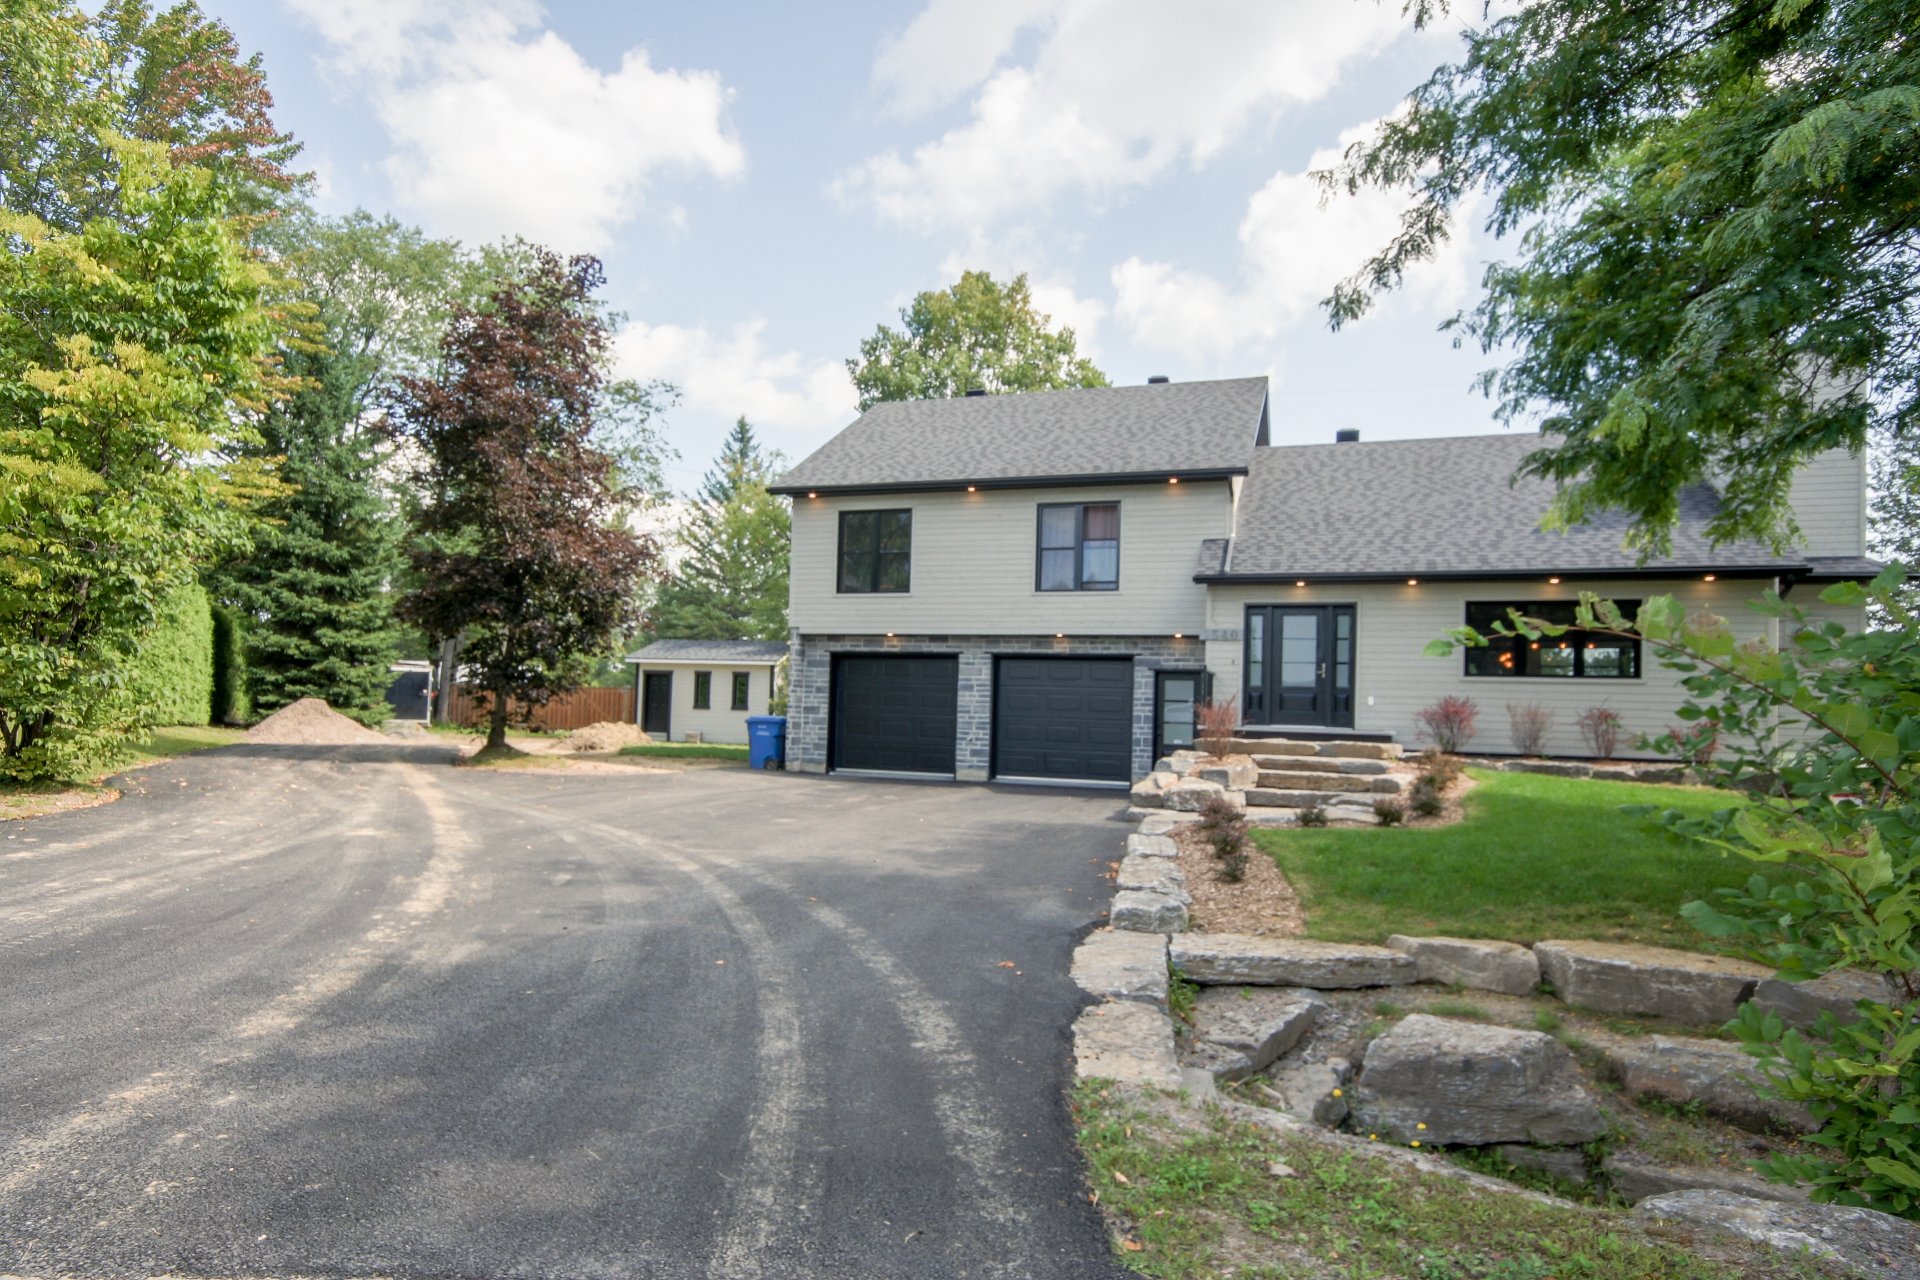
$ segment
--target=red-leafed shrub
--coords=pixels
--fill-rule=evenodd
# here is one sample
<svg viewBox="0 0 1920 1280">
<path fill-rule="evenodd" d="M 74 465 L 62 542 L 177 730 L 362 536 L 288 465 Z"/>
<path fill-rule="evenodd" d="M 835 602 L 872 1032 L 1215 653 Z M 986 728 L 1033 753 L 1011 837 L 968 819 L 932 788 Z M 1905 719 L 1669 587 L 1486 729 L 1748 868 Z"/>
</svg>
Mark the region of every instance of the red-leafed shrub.
<svg viewBox="0 0 1920 1280">
<path fill-rule="evenodd" d="M 1588 709 L 1577 718 L 1576 724 L 1594 757 L 1603 760 L 1612 760 L 1616 754 L 1623 727 L 1623 720 L 1619 713 L 1603 706 Z"/>
<path fill-rule="evenodd" d="M 1477 705 L 1471 698 L 1448 696 L 1416 713 L 1415 720 L 1440 751 L 1450 753 L 1460 751 L 1476 735 Z"/>
<path fill-rule="evenodd" d="M 1509 717 L 1511 738 L 1516 751 L 1523 756 L 1541 756 L 1547 735 L 1552 729 L 1554 718 L 1550 710 L 1536 703 L 1507 703 L 1506 708 Z"/>
</svg>

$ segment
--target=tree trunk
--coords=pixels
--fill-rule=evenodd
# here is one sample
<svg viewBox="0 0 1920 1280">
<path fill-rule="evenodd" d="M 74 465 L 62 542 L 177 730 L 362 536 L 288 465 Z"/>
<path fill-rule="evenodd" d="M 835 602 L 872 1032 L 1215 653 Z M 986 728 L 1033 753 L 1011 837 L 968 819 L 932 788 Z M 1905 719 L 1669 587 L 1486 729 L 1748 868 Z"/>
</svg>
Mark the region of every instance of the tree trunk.
<svg viewBox="0 0 1920 1280">
<path fill-rule="evenodd" d="M 486 747 L 491 748 L 504 748 L 506 744 L 508 702 L 507 695 L 503 690 L 496 689 L 491 692 L 491 702 L 488 737 Z"/>
<path fill-rule="evenodd" d="M 453 691 L 456 687 L 459 653 L 464 639 L 464 635 L 442 640 L 436 660 L 435 682 L 436 694 L 433 705 L 433 721 L 438 724 L 445 725 L 450 723 L 450 708 Z"/>
</svg>

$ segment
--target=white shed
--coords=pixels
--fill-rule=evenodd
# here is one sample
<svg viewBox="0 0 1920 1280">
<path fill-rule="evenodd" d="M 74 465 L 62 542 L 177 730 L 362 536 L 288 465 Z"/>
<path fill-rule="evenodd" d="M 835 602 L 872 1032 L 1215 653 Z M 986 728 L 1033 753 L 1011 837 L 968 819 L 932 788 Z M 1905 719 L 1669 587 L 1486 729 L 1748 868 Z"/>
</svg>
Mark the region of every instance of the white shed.
<svg viewBox="0 0 1920 1280">
<path fill-rule="evenodd" d="M 626 658 L 635 668 L 635 721 L 655 740 L 742 744 L 748 743 L 747 716 L 767 714 L 789 651 L 785 643 L 768 641 L 664 639 L 649 644 Z"/>
</svg>

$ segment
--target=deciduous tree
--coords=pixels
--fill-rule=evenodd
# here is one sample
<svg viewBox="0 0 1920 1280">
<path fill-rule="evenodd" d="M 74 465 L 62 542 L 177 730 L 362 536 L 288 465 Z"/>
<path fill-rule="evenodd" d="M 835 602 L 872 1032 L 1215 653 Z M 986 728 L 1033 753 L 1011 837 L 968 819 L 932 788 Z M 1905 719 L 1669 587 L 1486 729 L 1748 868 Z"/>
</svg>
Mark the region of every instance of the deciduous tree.
<svg viewBox="0 0 1920 1280">
<path fill-rule="evenodd" d="M 493 291 L 482 307 L 457 309 L 442 345 L 442 370 L 434 377 L 405 377 L 396 400 L 395 432 L 418 449 L 416 542 L 410 553 L 419 584 L 402 602 L 402 614 L 435 638 L 464 636 L 460 660 L 491 701 L 488 746 L 504 748 L 511 699 L 530 707 L 577 686 L 595 657 L 635 622 L 635 582 L 657 558 L 652 544 L 629 531 L 622 518 L 627 499 L 616 458 L 593 443 L 596 416 L 602 405 L 608 329 L 593 300 L 603 275 L 597 260 L 536 250 L 527 276 Z"/>
<path fill-rule="evenodd" d="M 1053 329 L 1050 317 L 1035 310 L 1025 273 L 1002 285 L 985 272 L 968 271 L 947 290 L 920 293 L 901 313 L 901 329 L 881 325 L 861 345 L 859 358 L 846 361 L 863 411 L 882 401 L 952 397 L 976 388 L 991 392 L 1040 390 L 1108 385 L 1105 375 L 1078 353 L 1072 328 Z"/>
</svg>

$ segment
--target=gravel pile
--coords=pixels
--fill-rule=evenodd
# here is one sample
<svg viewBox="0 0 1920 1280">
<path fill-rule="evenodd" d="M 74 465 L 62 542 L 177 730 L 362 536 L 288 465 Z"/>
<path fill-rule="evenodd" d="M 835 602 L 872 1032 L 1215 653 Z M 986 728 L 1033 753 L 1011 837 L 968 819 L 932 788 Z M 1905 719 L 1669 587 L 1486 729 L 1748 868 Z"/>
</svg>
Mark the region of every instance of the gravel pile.
<svg viewBox="0 0 1920 1280">
<path fill-rule="evenodd" d="M 573 730 L 559 745 L 562 750 L 581 753 L 611 753 L 627 746 L 652 743 L 652 739 L 638 725 L 620 722 L 601 722 Z"/>
<path fill-rule="evenodd" d="M 249 730 L 246 736 L 248 741 L 267 744 L 335 746 L 389 743 L 388 738 L 332 710 L 322 698 L 303 698 L 272 714 Z"/>
</svg>

